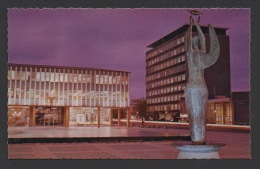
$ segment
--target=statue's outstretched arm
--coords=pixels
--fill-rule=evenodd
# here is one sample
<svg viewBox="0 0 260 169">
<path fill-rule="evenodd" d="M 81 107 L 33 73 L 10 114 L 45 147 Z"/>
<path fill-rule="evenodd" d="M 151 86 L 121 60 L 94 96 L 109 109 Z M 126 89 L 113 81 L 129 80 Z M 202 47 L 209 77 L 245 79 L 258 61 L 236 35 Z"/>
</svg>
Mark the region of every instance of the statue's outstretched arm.
<svg viewBox="0 0 260 169">
<path fill-rule="evenodd" d="M 200 27 L 199 23 L 196 23 L 196 27 L 197 29 L 200 42 L 200 47 L 201 49 L 200 50 L 202 53 L 203 54 L 207 53 L 206 52 L 206 46 L 205 37 Z"/>
<path fill-rule="evenodd" d="M 220 50 L 218 39 L 214 29 L 212 25 L 209 24 L 208 26 L 209 28 L 210 44 L 210 52 L 207 54 L 206 55 L 204 59 L 204 68 L 206 68 L 214 64 L 217 60 L 219 56 Z"/>
<path fill-rule="evenodd" d="M 189 68 L 193 62 L 193 54 L 192 39 L 192 34 L 193 20 L 191 16 L 190 21 L 190 25 L 186 33 L 185 45 L 187 57 L 187 61 Z"/>
<path fill-rule="evenodd" d="M 186 33 L 185 38 L 185 47 L 187 54 L 191 54 L 192 52 L 192 34 L 193 20 L 191 16 L 190 21 L 190 25 Z"/>
</svg>

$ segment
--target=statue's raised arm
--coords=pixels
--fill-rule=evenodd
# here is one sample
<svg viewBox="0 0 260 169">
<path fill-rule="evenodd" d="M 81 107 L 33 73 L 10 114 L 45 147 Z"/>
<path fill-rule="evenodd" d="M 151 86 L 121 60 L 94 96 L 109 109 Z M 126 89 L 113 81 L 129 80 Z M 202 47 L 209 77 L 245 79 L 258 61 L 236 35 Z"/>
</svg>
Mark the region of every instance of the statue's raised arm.
<svg viewBox="0 0 260 169">
<path fill-rule="evenodd" d="M 196 23 L 196 27 L 197 29 L 200 42 L 200 47 L 201 55 L 207 54 L 206 53 L 206 44 L 205 37 L 200 27 L 199 23 Z"/>
<path fill-rule="evenodd" d="M 220 51 L 219 42 L 217 36 L 213 27 L 210 23 L 208 26 L 209 30 L 210 42 L 210 49 L 209 53 L 207 53 L 204 59 L 204 68 L 210 67 L 211 66 L 216 62 L 219 57 Z"/>
<path fill-rule="evenodd" d="M 192 32 L 193 22 L 194 22 L 192 17 L 190 17 L 190 27 L 189 25 L 188 29 L 186 33 L 185 46 L 186 51 L 188 54 L 192 54 L 193 50 L 192 49 Z"/>
</svg>

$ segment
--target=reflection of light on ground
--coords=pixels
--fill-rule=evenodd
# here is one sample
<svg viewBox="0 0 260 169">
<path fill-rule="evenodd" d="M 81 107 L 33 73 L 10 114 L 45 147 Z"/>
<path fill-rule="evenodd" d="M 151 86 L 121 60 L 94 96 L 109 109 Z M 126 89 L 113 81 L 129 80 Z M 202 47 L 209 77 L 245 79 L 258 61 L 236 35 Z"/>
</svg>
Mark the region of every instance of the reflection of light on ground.
<svg viewBox="0 0 260 169">
<path fill-rule="evenodd" d="M 172 136 L 168 133 L 164 133 L 163 137 L 164 136 L 168 137 L 166 136 Z"/>
</svg>

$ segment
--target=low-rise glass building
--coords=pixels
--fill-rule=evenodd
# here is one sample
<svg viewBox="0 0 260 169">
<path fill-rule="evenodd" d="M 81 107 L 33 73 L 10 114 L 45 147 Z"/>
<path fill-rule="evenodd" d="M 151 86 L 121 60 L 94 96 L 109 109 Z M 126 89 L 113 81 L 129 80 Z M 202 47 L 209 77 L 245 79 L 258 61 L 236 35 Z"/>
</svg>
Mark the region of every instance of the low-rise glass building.
<svg viewBox="0 0 260 169">
<path fill-rule="evenodd" d="M 82 126 L 97 125 L 98 127 L 102 125 L 112 125 L 112 114 L 114 109 L 117 109 L 119 114 L 121 108 L 125 108 L 128 110 L 130 106 L 129 95 L 129 78 L 130 72 L 122 71 L 99 69 L 75 67 L 52 66 L 34 65 L 10 64 L 8 66 L 8 126 L 15 126 Z"/>
</svg>

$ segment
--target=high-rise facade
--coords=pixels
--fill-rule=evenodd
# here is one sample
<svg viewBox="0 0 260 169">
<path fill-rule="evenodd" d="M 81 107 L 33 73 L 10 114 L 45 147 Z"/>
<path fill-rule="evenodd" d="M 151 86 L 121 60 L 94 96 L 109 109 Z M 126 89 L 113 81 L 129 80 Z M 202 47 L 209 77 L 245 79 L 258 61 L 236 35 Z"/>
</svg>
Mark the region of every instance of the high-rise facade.
<svg viewBox="0 0 260 169">
<path fill-rule="evenodd" d="M 121 71 L 98 69 L 94 69 L 75 67 L 49 66 L 35 65 L 10 64 L 8 66 L 8 122 L 9 126 L 23 125 L 32 126 L 52 126 L 56 125 L 67 126 L 111 125 L 112 121 L 112 114 L 113 110 L 123 108 L 130 108 L 129 89 L 129 72 Z"/>
<path fill-rule="evenodd" d="M 185 33 L 190 25 L 186 24 L 154 42 L 147 47 L 151 48 L 146 52 L 146 96 L 148 107 L 148 111 L 156 117 L 157 113 L 161 114 L 163 113 L 169 116 L 179 117 L 186 114 L 184 114 L 180 111 L 184 96 L 184 92 L 188 76 L 185 47 Z M 209 99 L 214 99 L 215 95 L 220 95 L 226 97 L 230 97 L 231 88 L 230 75 L 230 60 L 229 41 L 229 37 L 226 33 L 227 28 L 220 28 L 214 27 L 220 44 L 220 56 L 216 63 L 212 66 L 206 69 L 204 74 L 209 94 Z M 207 26 L 201 26 L 201 28 L 204 33 L 206 39 L 207 51 L 209 51 L 209 35 Z M 193 34 L 196 34 L 197 29 L 193 26 Z"/>
</svg>

